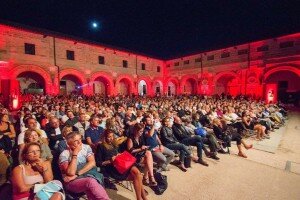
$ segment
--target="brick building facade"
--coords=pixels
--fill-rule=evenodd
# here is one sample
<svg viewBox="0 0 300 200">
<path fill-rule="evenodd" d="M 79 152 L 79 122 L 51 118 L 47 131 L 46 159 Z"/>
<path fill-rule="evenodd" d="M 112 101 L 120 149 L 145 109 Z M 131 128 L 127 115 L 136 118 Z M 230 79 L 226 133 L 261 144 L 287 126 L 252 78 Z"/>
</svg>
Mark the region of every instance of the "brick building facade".
<svg viewBox="0 0 300 200">
<path fill-rule="evenodd" d="M 124 50 L 45 31 L 41 31 L 14 25 L 0 24 L 0 91 L 4 94 L 14 94 L 30 92 L 42 92 L 48 94 L 79 92 L 89 95 L 96 93 L 107 95 L 129 94 L 154 96 L 157 92 L 164 95 L 187 94 L 201 94 L 210 95 L 224 93 L 234 95 L 243 94 L 266 98 L 273 95 L 273 100 L 280 98 L 287 93 L 299 93 L 300 89 L 300 33 L 293 34 L 274 38 L 196 54 L 168 60 L 157 59 Z"/>
</svg>

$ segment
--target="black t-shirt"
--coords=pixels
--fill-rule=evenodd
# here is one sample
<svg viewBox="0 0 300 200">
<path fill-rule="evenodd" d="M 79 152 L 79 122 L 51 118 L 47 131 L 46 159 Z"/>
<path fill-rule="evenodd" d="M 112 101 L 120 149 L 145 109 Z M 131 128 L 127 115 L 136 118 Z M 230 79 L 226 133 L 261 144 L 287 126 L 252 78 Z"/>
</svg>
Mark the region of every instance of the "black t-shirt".
<svg viewBox="0 0 300 200">
<path fill-rule="evenodd" d="M 0 140 L 0 150 L 4 150 L 6 152 L 4 153 L 9 153 L 12 149 L 12 144 L 11 140 L 7 135 L 3 135 L 3 136 Z"/>
</svg>

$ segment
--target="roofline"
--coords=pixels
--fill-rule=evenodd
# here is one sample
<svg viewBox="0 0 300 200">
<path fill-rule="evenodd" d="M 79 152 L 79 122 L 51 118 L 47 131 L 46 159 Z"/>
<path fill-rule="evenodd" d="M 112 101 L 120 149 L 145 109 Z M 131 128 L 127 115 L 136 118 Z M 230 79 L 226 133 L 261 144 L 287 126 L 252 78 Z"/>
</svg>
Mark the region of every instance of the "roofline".
<svg viewBox="0 0 300 200">
<path fill-rule="evenodd" d="M 164 59 L 157 57 L 149 55 L 135 51 L 129 50 L 125 48 L 116 47 L 111 45 L 101 43 L 86 39 L 62 33 L 41 28 L 34 27 L 10 21 L 8 21 L 0 19 L 0 25 L 10 26 L 11 27 L 24 30 L 25 31 L 43 35 L 47 35 L 58 38 L 69 40 L 74 40 L 81 43 L 92 45 L 100 46 L 102 47 L 120 51 L 127 53 L 133 54 L 137 56 L 141 56 L 150 58 L 155 59 L 161 61 L 165 61 Z"/>
<path fill-rule="evenodd" d="M 77 42 L 79 42 L 90 45 L 102 46 L 102 47 L 120 51 L 127 53 L 133 54 L 137 56 L 141 56 L 158 60 L 163 62 L 167 62 L 172 60 L 179 59 L 183 57 L 189 57 L 201 54 L 207 53 L 224 49 L 231 48 L 235 46 L 240 46 L 263 41 L 268 40 L 275 38 L 279 38 L 294 35 L 300 34 L 300 32 L 293 33 L 261 39 L 256 41 L 251 41 L 243 43 L 233 45 L 225 47 L 221 47 L 216 49 L 212 49 L 203 51 L 195 51 L 192 53 L 183 54 L 179 56 L 168 58 L 157 57 L 149 55 L 135 51 L 129 50 L 125 48 L 116 47 L 111 45 L 105 44 L 82 38 L 62 33 L 49 30 L 30 26 L 10 21 L 0 19 L 0 25 L 2 24 L 8 26 L 10 26 L 14 28 L 24 29 L 24 31 L 26 31 L 43 35 L 45 35 L 45 34 L 50 36 L 67 40 L 74 40 Z"/>
<path fill-rule="evenodd" d="M 265 38 L 267 39 L 262 39 L 254 41 L 251 41 L 243 43 L 233 45 L 216 49 L 207 50 L 203 51 L 195 51 L 192 53 L 187 54 L 183 54 L 183 55 L 168 59 L 164 60 L 165 62 L 169 61 L 182 58 L 183 57 L 188 57 L 195 56 L 197 55 L 211 52 L 225 49 L 232 48 L 236 46 L 248 45 L 254 43 L 262 42 L 264 41 L 273 39 L 278 38 L 290 36 L 299 34 L 300 36 L 300 32 L 295 32 L 297 33 L 293 33 L 277 36 L 271 37 Z"/>
</svg>

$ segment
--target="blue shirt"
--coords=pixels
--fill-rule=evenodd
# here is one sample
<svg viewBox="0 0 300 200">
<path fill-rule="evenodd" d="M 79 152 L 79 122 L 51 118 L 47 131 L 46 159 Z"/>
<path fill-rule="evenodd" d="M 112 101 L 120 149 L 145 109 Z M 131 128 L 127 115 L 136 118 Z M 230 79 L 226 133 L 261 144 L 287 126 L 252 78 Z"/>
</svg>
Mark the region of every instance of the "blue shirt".
<svg viewBox="0 0 300 200">
<path fill-rule="evenodd" d="M 101 140 L 104 130 L 102 127 L 92 128 L 94 127 L 89 127 L 85 132 L 85 138 L 86 138 L 90 137 L 93 144 L 95 144 L 99 142 Z"/>
<path fill-rule="evenodd" d="M 151 150 L 159 145 L 158 140 L 157 142 L 157 137 L 158 133 L 155 129 L 153 135 L 151 137 L 147 136 L 148 132 L 152 129 L 151 128 L 150 126 L 146 126 L 144 130 L 144 134 L 146 139 L 146 145 L 149 146 L 150 150 Z"/>
</svg>

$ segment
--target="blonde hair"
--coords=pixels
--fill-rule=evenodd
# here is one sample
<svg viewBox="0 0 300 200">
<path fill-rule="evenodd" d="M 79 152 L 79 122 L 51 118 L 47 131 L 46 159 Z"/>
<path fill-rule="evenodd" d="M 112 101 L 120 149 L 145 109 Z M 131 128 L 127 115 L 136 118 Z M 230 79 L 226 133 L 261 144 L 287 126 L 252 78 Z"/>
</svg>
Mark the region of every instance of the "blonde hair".
<svg viewBox="0 0 300 200">
<path fill-rule="evenodd" d="M 71 126 L 65 126 L 62 130 L 62 135 L 64 138 L 70 133 L 74 130 L 73 129 Z"/>
<path fill-rule="evenodd" d="M 42 144 L 40 143 L 42 143 L 41 136 L 41 131 L 37 129 L 27 129 L 25 132 L 24 137 L 24 141 L 25 143 L 29 143 L 30 142 L 29 138 L 32 133 L 32 132 L 36 132 L 39 138 L 38 141 L 38 143 Z"/>
</svg>

